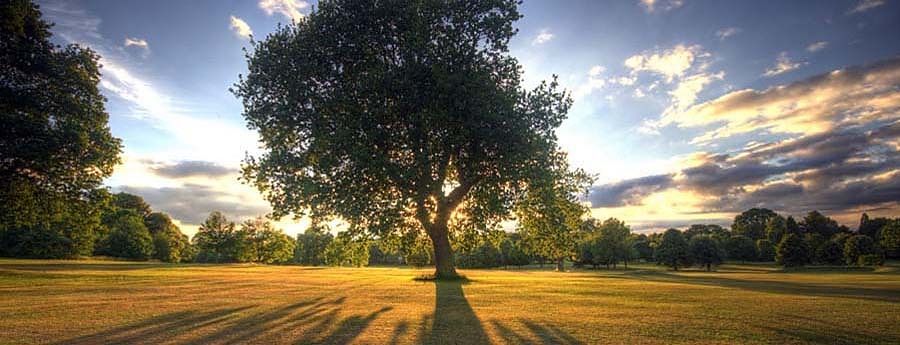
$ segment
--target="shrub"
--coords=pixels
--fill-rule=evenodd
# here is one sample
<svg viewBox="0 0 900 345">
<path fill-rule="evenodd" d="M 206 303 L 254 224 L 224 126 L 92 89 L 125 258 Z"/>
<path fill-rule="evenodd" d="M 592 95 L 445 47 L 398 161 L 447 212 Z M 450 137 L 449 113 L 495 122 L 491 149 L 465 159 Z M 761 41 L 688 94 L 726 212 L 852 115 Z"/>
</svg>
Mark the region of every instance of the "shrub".
<svg viewBox="0 0 900 345">
<path fill-rule="evenodd" d="M 864 255 L 860 255 L 857 262 L 858 266 L 880 266 L 884 264 L 884 258 L 882 255 L 874 254 L 866 254 Z"/>
</svg>

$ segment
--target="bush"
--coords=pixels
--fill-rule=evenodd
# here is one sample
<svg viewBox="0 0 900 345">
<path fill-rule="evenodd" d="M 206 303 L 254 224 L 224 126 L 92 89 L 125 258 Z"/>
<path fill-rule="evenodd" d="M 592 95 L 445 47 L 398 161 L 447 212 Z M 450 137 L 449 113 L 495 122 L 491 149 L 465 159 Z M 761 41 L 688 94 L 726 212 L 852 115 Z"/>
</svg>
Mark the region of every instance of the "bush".
<svg viewBox="0 0 900 345">
<path fill-rule="evenodd" d="M 866 254 L 864 255 L 860 255 L 857 262 L 858 266 L 880 266 L 884 264 L 884 256 L 876 254 Z"/>
</svg>

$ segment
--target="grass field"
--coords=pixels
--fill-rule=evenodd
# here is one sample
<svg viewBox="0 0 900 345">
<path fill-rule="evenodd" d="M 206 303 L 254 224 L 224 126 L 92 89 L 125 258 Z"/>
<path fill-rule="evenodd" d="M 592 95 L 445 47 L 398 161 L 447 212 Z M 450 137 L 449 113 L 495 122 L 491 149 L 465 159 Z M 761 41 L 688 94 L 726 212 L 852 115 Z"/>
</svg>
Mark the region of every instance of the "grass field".
<svg viewBox="0 0 900 345">
<path fill-rule="evenodd" d="M 197 343 L 332 344 L 459 343 L 587 344 L 760 343 L 778 344 L 801 343 L 900 343 L 900 269 L 895 266 L 869 271 L 782 272 L 765 265 L 724 265 L 716 272 L 671 272 L 652 266 L 613 271 L 582 271 L 559 273 L 541 270 L 468 270 L 469 282 L 424 282 L 411 279 L 428 271 L 396 268 L 316 268 L 289 266 L 216 265 L 177 265 L 100 261 L 38 261 L 2 259 L 0 267 L 0 343 L 20 344 L 33 343 L 80 344 L 109 343 Z"/>
</svg>

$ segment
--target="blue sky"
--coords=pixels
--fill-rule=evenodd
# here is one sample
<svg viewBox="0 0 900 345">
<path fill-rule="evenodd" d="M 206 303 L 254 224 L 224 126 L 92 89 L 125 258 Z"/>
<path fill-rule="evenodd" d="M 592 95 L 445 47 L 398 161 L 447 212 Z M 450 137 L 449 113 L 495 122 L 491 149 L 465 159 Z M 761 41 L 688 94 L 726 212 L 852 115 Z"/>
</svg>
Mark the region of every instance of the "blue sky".
<svg viewBox="0 0 900 345">
<path fill-rule="evenodd" d="M 619 1 L 525 1 L 510 50 L 525 67 L 525 85 L 533 85 L 555 74 L 573 94 L 575 104 L 558 134 L 573 164 L 598 176 L 588 199 L 595 217 L 620 217 L 641 231 L 702 222 L 725 224 L 742 208 L 760 206 L 796 216 L 815 207 L 854 227 L 860 212 L 897 216 L 900 197 L 900 171 L 898 167 L 900 103 L 900 39 L 900 2 L 873 0 L 831 1 L 774 1 L 625 0 Z M 237 219 L 263 214 L 270 210 L 255 190 L 237 181 L 237 169 L 246 152 L 256 153 L 255 134 L 244 127 L 240 102 L 227 90 L 247 68 L 242 49 L 249 46 L 247 34 L 261 40 L 279 24 L 308 15 L 316 3 L 297 0 L 246 1 L 40 1 L 45 17 L 56 24 L 53 30 L 59 43 L 78 43 L 92 47 L 103 56 L 102 90 L 107 97 L 112 133 L 124 140 L 124 163 L 106 183 L 112 188 L 141 194 L 155 208 L 172 214 L 189 234 L 208 212 L 216 208 Z M 305 223 L 285 220 L 280 223 L 290 234 L 303 230 Z"/>
</svg>

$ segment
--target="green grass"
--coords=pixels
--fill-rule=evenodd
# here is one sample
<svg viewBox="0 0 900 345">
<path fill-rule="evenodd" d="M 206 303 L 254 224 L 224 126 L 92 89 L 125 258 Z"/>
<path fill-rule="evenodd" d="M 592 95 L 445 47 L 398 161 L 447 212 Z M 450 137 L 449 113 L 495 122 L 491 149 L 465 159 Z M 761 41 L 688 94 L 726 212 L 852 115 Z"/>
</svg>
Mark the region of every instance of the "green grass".
<svg viewBox="0 0 900 345">
<path fill-rule="evenodd" d="M 55 343 L 60 344 L 129 343 L 239 343 L 288 344 L 323 343 L 345 344 L 442 343 L 612 344 L 739 343 L 824 343 L 831 344 L 900 343 L 900 268 L 893 266 L 870 271 L 844 270 L 782 272 L 768 265 L 725 265 L 716 272 L 671 272 L 652 266 L 613 271 L 583 271 L 559 273 L 542 270 L 467 270 L 468 281 L 448 282 L 414 281 L 428 270 L 392 268 L 316 268 L 287 266 L 223 265 L 181 265 L 104 261 L 38 261 L 1 259 L 0 264 L 0 343 Z"/>
</svg>

